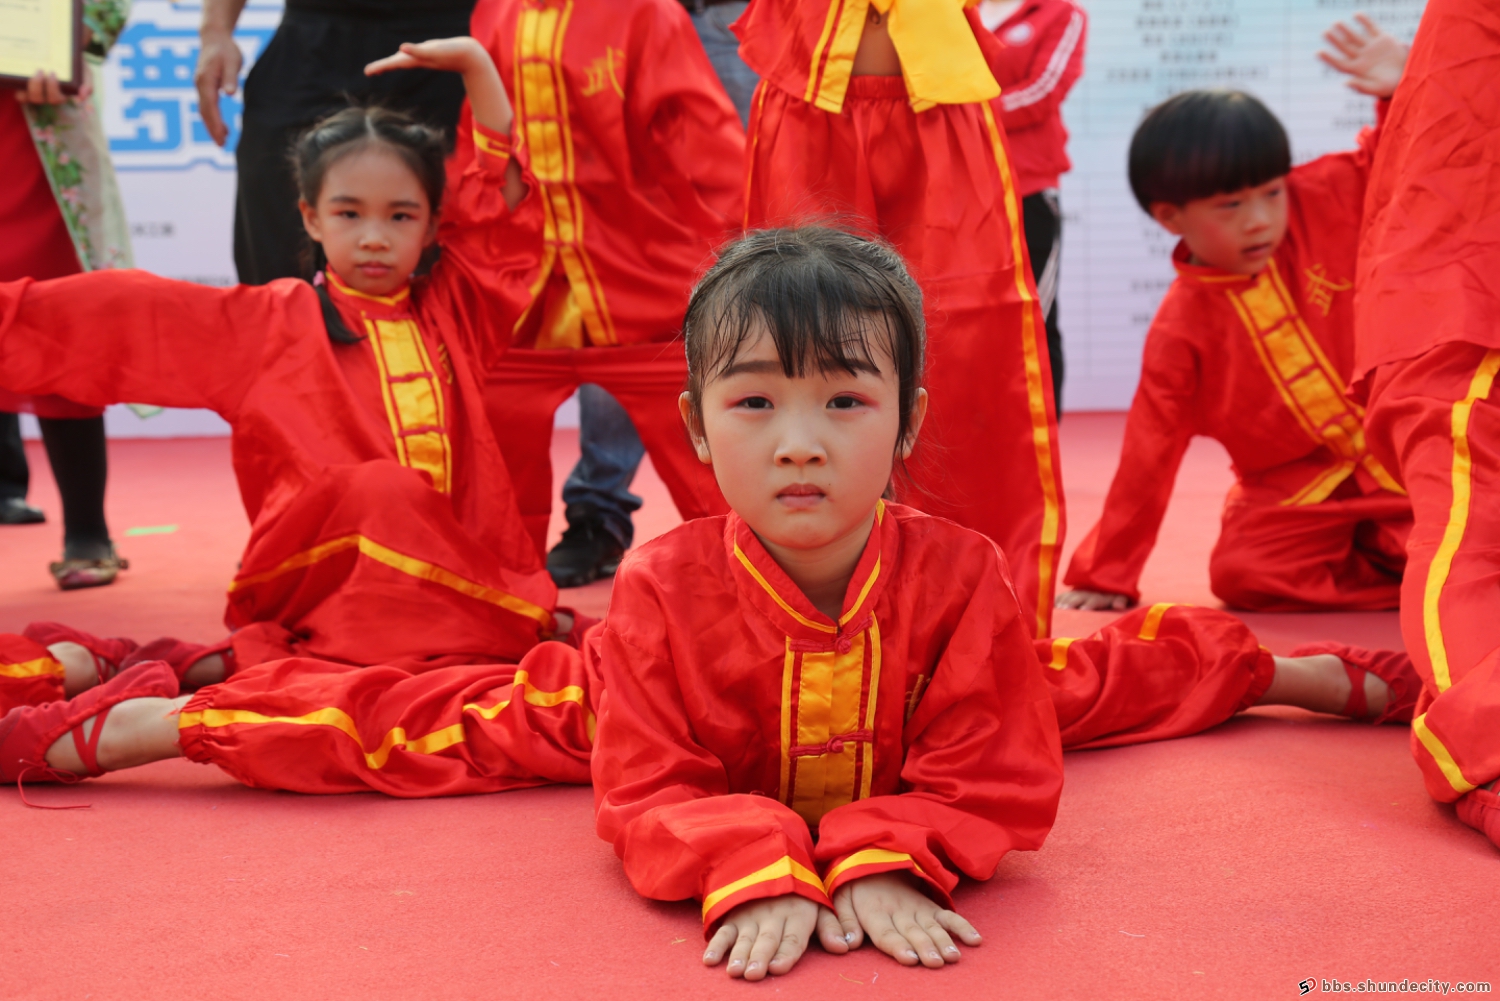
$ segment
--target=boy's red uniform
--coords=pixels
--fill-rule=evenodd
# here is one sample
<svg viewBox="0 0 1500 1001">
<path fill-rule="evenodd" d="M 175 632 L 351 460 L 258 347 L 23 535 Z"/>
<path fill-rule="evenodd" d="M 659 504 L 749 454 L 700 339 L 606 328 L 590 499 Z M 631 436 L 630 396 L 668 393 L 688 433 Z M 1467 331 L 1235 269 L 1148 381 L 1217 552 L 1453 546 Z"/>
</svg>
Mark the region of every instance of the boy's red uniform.
<svg viewBox="0 0 1500 1001">
<path fill-rule="evenodd" d="M 1354 367 L 1353 288 L 1358 229 L 1374 137 L 1367 131 L 1356 152 L 1328 155 L 1295 169 L 1287 176 L 1288 230 L 1269 264 L 1256 276 L 1242 276 L 1190 264 L 1184 243 L 1172 255 L 1178 275 L 1161 304 L 1146 339 L 1140 382 L 1128 416 L 1121 458 L 1100 520 L 1076 550 L 1065 581 L 1070 587 L 1139 597 L 1138 578 L 1157 537 L 1180 461 L 1193 435 L 1218 439 L 1232 456 L 1237 482 L 1226 500 L 1220 537 L 1210 559 L 1213 592 L 1231 606 L 1268 611 L 1393 608 L 1397 605 L 1411 508 L 1399 484 L 1366 446 L 1363 409 L 1344 392 Z"/>
<path fill-rule="evenodd" d="M 928 361 L 924 382 L 932 394 L 923 440 L 910 466 L 916 487 L 907 500 L 991 536 L 1007 553 L 1032 632 L 1047 634 L 1064 520 L 1050 371 L 1043 324 L 1026 256 L 1020 201 L 1000 120 L 1004 113 L 991 67 L 999 45 L 961 0 L 755 0 L 734 26 L 745 62 L 763 78 L 752 106 L 746 227 L 795 224 L 826 216 L 873 231 L 900 250 L 927 297 Z M 853 62 L 871 5 L 888 17 L 889 32 L 902 61 L 904 77 L 851 76 Z"/>
<path fill-rule="evenodd" d="M 24 281 L 0 286 L 0 385 L 17 393 L 59 394 L 94 407 L 124 400 L 215 410 L 232 425 L 234 469 L 253 530 L 239 571 L 230 585 L 226 615 L 240 666 L 296 653 L 354 665 L 395 663 L 418 670 L 446 664 L 517 660 L 552 631 L 556 592 L 516 514 L 510 479 L 484 409 L 483 370 L 504 348 L 536 263 L 536 198 L 527 198 L 512 221 L 500 190 L 510 155 L 505 137 L 481 133 L 483 148 L 444 207 L 441 258 L 428 277 L 388 298 L 364 297 L 330 277 L 330 296 L 358 343 L 334 343 L 327 334 L 316 291 L 300 280 L 218 290 L 131 271 L 99 272 L 43 283 Z"/>
<path fill-rule="evenodd" d="M 514 348 L 490 375 L 487 404 L 516 486 L 519 508 L 540 552 L 544 548 L 553 495 L 550 453 L 554 411 L 582 383 L 596 383 L 611 393 L 626 410 L 684 518 L 725 511 L 715 479 L 690 448 L 676 404 L 687 377 L 680 328 L 692 284 L 740 222 L 745 135 L 681 4 L 674 0 L 485 0 L 474 11 L 474 32 L 487 45 L 514 100 L 518 141 L 526 146 L 539 188 L 545 228 L 541 271 L 514 330 Z"/>
<path fill-rule="evenodd" d="M 1060 176 L 1072 168 L 1066 150 L 1068 135 L 1059 112 L 1064 98 L 1083 71 L 1087 14 L 1073 0 L 1026 0 L 992 32 L 1001 45 L 992 66 L 1001 87 L 1002 123 L 1012 155 L 1012 166 L 1018 191 L 1024 197 L 1058 185 Z"/>
<path fill-rule="evenodd" d="M 1004 559 L 990 540 L 958 526 L 896 505 L 881 508 L 836 623 L 810 605 L 737 515 L 691 522 L 640 549 L 621 566 L 608 619 L 589 639 L 605 682 L 593 768 L 600 835 L 614 844 L 636 889 L 652 899 L 701 899 L 706 931 L 739 903 L 792 892 L 827 906 L 830 894 L 848 880 L 888 870 L 911 871 L 943 902 L 962 874 L 986 879 L 1008 850 L 1038 848 L 1052 824 L 1061 789 L 1061 748 L 1109 746 L 1185 735 L 1209 727 L 1257 700 L 1271 681 L 1274 661 L 1236 619 L 1212 610 L 1160 606 L 1132 613 L 1086 640 L 1032 641 L 1030 624 L 1006 582 Z"/>
<path fill-rule="evenodd" d="M 1356 284 L 1356 389 L 1367 396 L 1371 447 L 1399 476 L 1411 496 L 1414 518 L 1400 612 L 1405 642 L 1425 685 L 1413 724 L 1413 751 L 1432 797 L 1459 802 L 1460 817 L 1485 830 L 1500 844 L 1500 821 L 1493 792 L 1476 788 L 1500 777 L 1500 590 L 1500 508 L 1500 403 L 1494 391 L 1500 364 L 1500 187 L 1493 176 L 1500 157 L 1500 106 L 1493 94 L 1500 71 L 1500 11 L 1482 0 L 1432 0 L 1425 10 L 1400 87 L 1392 103 L 1370 181 Z"/>
</svg>

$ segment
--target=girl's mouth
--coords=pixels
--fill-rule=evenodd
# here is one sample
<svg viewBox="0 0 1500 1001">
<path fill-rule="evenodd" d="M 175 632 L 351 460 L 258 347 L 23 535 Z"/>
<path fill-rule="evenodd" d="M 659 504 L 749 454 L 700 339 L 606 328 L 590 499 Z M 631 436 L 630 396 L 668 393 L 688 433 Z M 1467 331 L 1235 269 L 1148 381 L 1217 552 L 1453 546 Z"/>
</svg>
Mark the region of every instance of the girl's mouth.
<svg viewBox="0 0 1500 1001">
<path fill-rule="evenodd" d="M 804 483 L 796 483 L 783 488 L 777 495 L 777 499 L 788 507 L 799 509 L 811 508 L 821 502 L 827 496 L 824 490 L 812 484 Z"/>
<path fill-rule="evenodd" d="M 382 278 L 390 274 L 392 270 L 391 266 L 377 262 L 368 262 L 355 265 L 362 275 L 368 278 Z"/>
</svg>

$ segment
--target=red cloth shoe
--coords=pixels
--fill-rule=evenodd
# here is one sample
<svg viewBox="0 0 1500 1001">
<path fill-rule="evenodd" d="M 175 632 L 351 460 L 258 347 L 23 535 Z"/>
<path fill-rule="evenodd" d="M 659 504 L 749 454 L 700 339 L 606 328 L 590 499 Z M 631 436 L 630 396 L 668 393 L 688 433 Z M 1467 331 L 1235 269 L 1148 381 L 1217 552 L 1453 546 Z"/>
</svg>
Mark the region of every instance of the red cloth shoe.
<svg viewBox="0 0 1500 1001">
<path fill-rule="evenodd" d="M 1493 791 L 1483 788 L 1470 791 L 1455 803 L 1459 819 L 1469 826 L 1485 834 L 1496 847 L 1500 847 L 1500 797 Z"/>
<path fill-rule="evenodd" d="M 139 644 L 128 638 L 100 638 L 59 623 L 42 621 L 29 624 L 23 631 L 23 636 L 45 646 L 61 642 L 72 642 L 87 648 L 93 656 L 100 685 L 106 682 L 122 669 L 125 658 L 138 649 Z"/>
<path fill-rule="evenodd" d="M 170 638 L 162 638 L 144 644 L 121 660 L 121 669 L 150 661 L 163 661 L 170 665 L 176 673 L 180 681 L 195 664 L 206 657 L 217 654 L 225 661 L 226 677 L 234 672 L 235 662 L 231 636 L 211 645 L 198 644 Z"/>
<path fill-rule="evenodd" d="M 1384 712 L 1367 721 L 1375 725 L 1391 722 L 1410 722 L 1423 684 L 1407 653 L 1398 651 L 1374 651 L 1332 642 L 1320 642 L 1297 647 L 1289 656 L 1298 657 L 1330 654 L 1342 660 L 1351 682 L 1351 695 L 1342 715 L 1366 721 L 1368 709 L 1364 694 L 1364 674 L 1373 673 L 1388 685 L 1390 692 Z"/>
<path fill-rule="evenodd" d="M 83 777 L 53 768 L 46 763 L 46 753 L 61 736 L 71 730 L 79 754 L 90 777 L 103 774 L 96 760 L 97 745 L 108 713 L 114 706 L 128 699 L 150 697 L 173 698 L 179 693 L 177 676 L 170 666 L 162 662 L 148 662 L 122 671 L 107 682 L 86 691 L 69 701 L 57 701 L 38 706 L 16 707 L 0 719 L 0 781 L 15 781 L 25 803 L 22 779 L 75 783 Z M 83 725 L 90 717 L 96 720 L 91 734 L 85 739 Z"/>
</svg>

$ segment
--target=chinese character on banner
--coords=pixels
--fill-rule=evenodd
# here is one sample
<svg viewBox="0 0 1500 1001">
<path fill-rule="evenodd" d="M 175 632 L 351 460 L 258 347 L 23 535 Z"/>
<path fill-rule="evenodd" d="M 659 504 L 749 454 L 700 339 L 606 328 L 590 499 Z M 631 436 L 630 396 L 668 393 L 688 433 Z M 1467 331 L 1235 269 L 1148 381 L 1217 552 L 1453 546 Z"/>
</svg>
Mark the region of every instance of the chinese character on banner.
<svg viewBox="0 0 1500 1001">
<path fill-rule="evenodd" d="M 103 74 L 105 123 L 115 168 L 125 171 L 181 170 L 200 163 L 226 170 L 234 170 L 234 152 L 239 136 L 242 107 L 241 92 L 221 96 L 221 113 L 231 132 L 223 149 L 214 144 L 200 120 L 194 77 L 199 47 L 198 27 L 203 13 L 200 3 L 172 3 L 167 0 L 139 0 L 132 7 L 130 22 L 112 51 Z M 270 40 L 283 11 L 280 1 L 254 0 L 245 6 L 234 35 L 244 57 L 241 81 Z"/>
</svg>

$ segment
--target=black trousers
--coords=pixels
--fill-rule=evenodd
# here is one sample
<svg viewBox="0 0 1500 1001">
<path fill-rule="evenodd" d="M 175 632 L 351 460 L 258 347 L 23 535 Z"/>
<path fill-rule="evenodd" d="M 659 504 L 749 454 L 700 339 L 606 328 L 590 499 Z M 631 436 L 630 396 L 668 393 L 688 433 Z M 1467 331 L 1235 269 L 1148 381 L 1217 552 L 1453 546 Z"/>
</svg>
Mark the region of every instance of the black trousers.
<svg viewBox="0 0 1500 1001">
<path fill-rule="evenodd" d="M 236 151 L 238 173 L 233 252 L 240 282 L 259 285 L 281 277 L 311 277 L 310 244 L 303 231 L 291 155 L 298 136 L 319 119 L 350 104 L 377 104 L 402 110 L 453 135 L 464 96 L 463 82 L 457 74 L 408 69 L 366 78 L 362 68 L 369 62 L 395 52 L 401 42 L 469 34 L 468 10 L 417 13 L 397 18 L 322 13 L 290 9 L 245 82 L 242 130 Z"/>
<path fill-rule="evenodd" d="M 1056 188 L 1024 196 L 1022 201 L 1024 233 L 1044 316 L 1054 392 L 1059 418 L 1061 414 L 1065 361 L 1058 319 L 1058 279 L 1062 221 Z"/>
<path fill-rule="evenodd" d="M 65 558 L 99 559 L 108 555 L 110 537 L 104 513 L 104 502 L 108 468 L 104 420 L 103 416 L 95 418 L 69 419 L 39 418 L 39 425 L 63 506 Z M 0 499 L 25 498 L 29 487 L 29 470 L 20 433 L 18 415 L 0 412 Z"/>
</svg>

